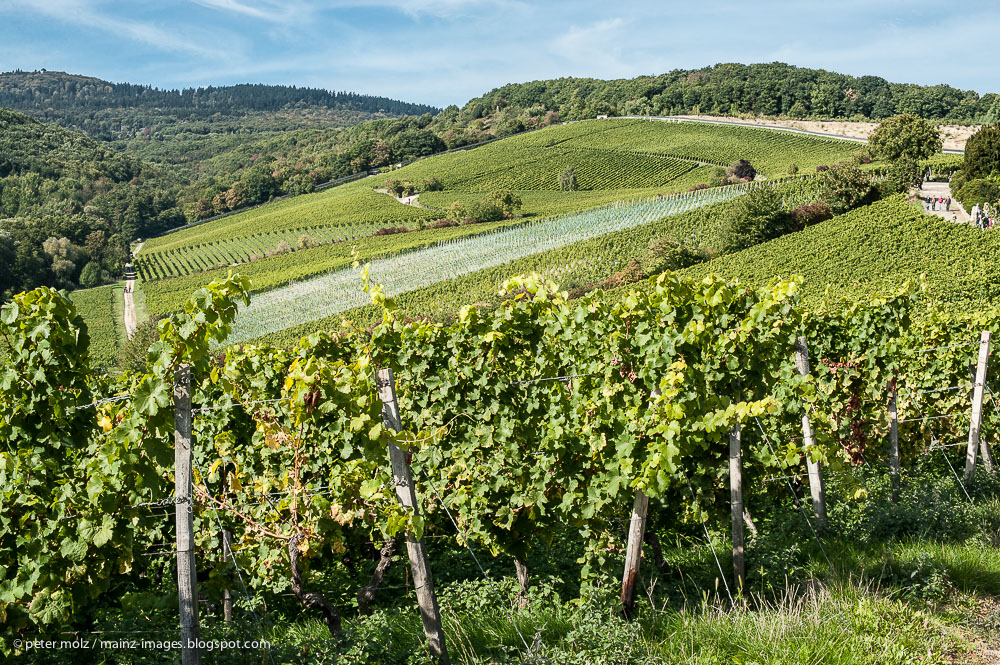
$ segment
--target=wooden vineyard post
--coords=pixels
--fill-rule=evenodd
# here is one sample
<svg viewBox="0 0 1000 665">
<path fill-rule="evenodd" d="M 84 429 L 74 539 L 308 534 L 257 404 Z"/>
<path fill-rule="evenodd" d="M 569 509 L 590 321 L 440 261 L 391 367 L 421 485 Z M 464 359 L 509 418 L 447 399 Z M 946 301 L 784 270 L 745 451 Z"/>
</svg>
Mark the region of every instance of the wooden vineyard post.
<svg viewBox="0 0 1000 665">
<path fill-rule="evenodd" d="M 227 587 L 223 591 L 223 617 L 225 623 L 232 623 L 233 613 L 231 590 Z M 229 531 L 224 529 L 221 533 L 222 537 L 222 546 L 223 560 L 228 561 L 232 558 L 231 543 L 231 536 Z"/>
<path fill-rule="evenodd" d="M 980 345 L 973 390 L 972 414 L 968 442 L 964 481 L 968 486 L 974 479 L 976 457 L 980 442 L 980 431 L 982 420 L 982 412 L 991 336 L 990 331 L 982 331 L 980 341 Z"/>
<path fill-rule="evenodd" d="M 175 433 L 175 467 L 174 471 L 175 489 L 176 540 L 178 597 L 179 604 L 182 658 L 183 665 L 200 665 L 198 602 L 195 556 L 193 545 L 192 463 L 192 422 L 190 365 L 182 364 L 175 369 L 175 379 L 173 388 Z"/>
<path fill-rule="evenodd" d="M 631 619 L 634 614 L 635 601 L 636 597 L 649 502 L 648 496 L 641 490 L 636 490 L 632 513 L 629 524 L 625 564 L 622 582 L 621 601 L 625 618 Z M 656 387 L 651 394 L 653 400 L 661 395 L 660 390 Z"/>
<path fill-rule="evenodd" d="M 624 616 L 630 620 L 634 614 L 635 600 L 637 590 L 649 499 L 642 490 L 636 490 L 631 519 L 629 525 L 625 566 L 622 583 L 621 600 Z"/>
<path fill-rule="evenodd" d="M 979 455 L 982 457 L 986 471 L 992 475 L 995 474 L 995 468 L 990 445 L 988 443 L 987 437 L 981 433 L 980 436 Z"/>
<path fill-rule="evenodd" d="M 741 447 L 741 427 L 738 422 L 729 432 L 729 458 L 732 524 L 733 557 L 734 577 L 737 594 L 741 594 L 745 584 L 745 549 L 744 512 L 742 482 Z"/>
<path fill-rule="evenodd" d="M 431 572 L 423 542 L 415 537 L 409 529 L 406 534 L 407 550 L 416 594 L 429 650 L 437 665 L 450 665 L 450 660 L 448 656 L 438 603 L 434 592 Z M 389 454 L 397 497 L 404 509 L 415 515 L 419 514 L 413 479 L 407 456 L 397 445 L 389 443 Z M 383 425 L 396 434 L 402 429 L 392 370 L 387 368 L 377 371 L 379 395 L 383 403 Z"/>
<path fill-rule="evenodd" d="M 825 494 L 820 466 L 818 462 L 812 461 L 809 454 L 816 445 L 815 437 L 808 413 L 803 413 L 802 421 L 804 444 L 812 501 L 817 528 L 824 531 L 828 524 L 825 501 Z M 796 358 L 795 362 L 798 373 L 804 376 L 810 374 L 810 369 L 806 337 L 798 337 L 796 344 Z"/>
<path fill-rule="evenodd" d="M 889 462 L 891 486 L 891 499 L 894 504 L 899 501 L 900 480 L 899 442 L 898 435 L 898 411 L 897 392 L 894 387 L 891 392 L 891 398 L 889 404 L 890 430 L 890 439 Z"/>
</svg>

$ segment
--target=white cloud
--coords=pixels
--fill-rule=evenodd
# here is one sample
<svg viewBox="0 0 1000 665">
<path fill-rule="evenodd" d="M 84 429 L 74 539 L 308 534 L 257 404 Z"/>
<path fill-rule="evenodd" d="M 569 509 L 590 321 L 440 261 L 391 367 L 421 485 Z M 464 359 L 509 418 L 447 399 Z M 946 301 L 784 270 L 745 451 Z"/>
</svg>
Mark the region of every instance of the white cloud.
<svg viewBox="0 0 1000 665">
<path fill-rule="evenodd" d="M 209 8 L 236 13 L 274 23 L 290 23 L 296 21 L 303 20 L 310 11 L 309 7 L 300 2 L 280 2 L 276 0 L 258 0 L 249 2 L 238 0 L 191 0 L 197 4 Z"/>
<path fill-rule="evenodd" d="M 413 18 L 424 16 L 452 19 L 473 14 L 491 8 L 505 10 L 517 10 L 522 11 L 531 9 L 530 3 L 520 0 L 339 0 L 334 4 L 343 8 L 353 7 L 384 8 L 405 14 Z"/>
</svg>

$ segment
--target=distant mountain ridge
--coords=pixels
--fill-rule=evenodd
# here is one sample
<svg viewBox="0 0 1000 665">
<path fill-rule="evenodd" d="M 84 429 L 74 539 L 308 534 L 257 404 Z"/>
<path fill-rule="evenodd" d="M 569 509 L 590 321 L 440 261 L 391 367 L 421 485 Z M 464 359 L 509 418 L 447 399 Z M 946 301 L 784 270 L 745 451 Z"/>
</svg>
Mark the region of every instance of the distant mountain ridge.
<svg viewBox="0 0 1000 665">
<path fill-rule="evenodd" d="M 174 109 L 228 113 L 243 111 L 274 111 L 293 105 L 299 105 L 352 110 L 393 115 L 419 115 L 438 112 L 436 107 L 346 91 L 334 92 L 322 89 L 282 85 L 244 84 L 177 89 L 160 89 L 149 85 L 110 82 L 93 77 L 42 70 L 32 72 L 16 71 L 0 73 L 0 106 L 18 110 L 74 108 L 99 109 L 112 107 Z"/>
</svg>

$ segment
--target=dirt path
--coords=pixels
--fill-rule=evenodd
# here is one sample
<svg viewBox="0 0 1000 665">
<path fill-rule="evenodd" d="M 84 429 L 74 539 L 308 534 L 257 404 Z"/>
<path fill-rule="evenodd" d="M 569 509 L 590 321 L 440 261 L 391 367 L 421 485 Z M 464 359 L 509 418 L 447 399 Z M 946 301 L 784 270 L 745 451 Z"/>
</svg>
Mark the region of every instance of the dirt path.
<svg viewBox="0 0 1000 665">
<path fill-rule="evenodd" d="M 938 205 L 936 210 L 925 208 L 925 212 L 928 214 L 936 215 L 945 219 L 967 224 L 971 221 L 970 215 L 967 213 L 959 202 L 952 198 L 950 210 L 946 210 L 943 205 Z M 920 190 L 919 195 L 922 199 L 929 197 L 933 199 L 942 198 L 948 198 L 952 196 L 948 182 L 924 182 Z"/>
<path fill-rule="evenodd" d="M 131 339 L 135 332 L 137 325 L 137 320 L 133 295 L 135 283 L 135 274 L 131 261 L 125 265 L 125 275 L 126 279 L 124 293 L 124 324 L 127 338 Z M 132 251 L 132 256 L 136 255 L 142 247 L 143 243 L 139 243 Z"/>
</svg>

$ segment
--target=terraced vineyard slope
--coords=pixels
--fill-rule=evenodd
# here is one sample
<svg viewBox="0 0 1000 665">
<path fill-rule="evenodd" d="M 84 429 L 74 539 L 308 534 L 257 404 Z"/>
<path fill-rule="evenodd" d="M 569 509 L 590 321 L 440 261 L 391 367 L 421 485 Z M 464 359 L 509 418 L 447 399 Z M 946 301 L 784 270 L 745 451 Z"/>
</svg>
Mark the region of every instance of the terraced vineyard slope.
<svg viewBox="0 0 1000 665">
<path fill-rule="evenodd" d="M 924 276 L 930 297 L 951 304 L 956 310 L 972 304 L 984 306 L 1000 298 L 1000 235 L 927 215 L 900 194 L 796 233 L 686 269 L 688 275 L 699 277 L 713 273 L 759 285 L 778 275 L 800 275 L 804 277 L 805 298 L 820 299 L 828 289 L 835 296 L 853 296 L 886 293 L 908 280 Z"/>
</svg>

